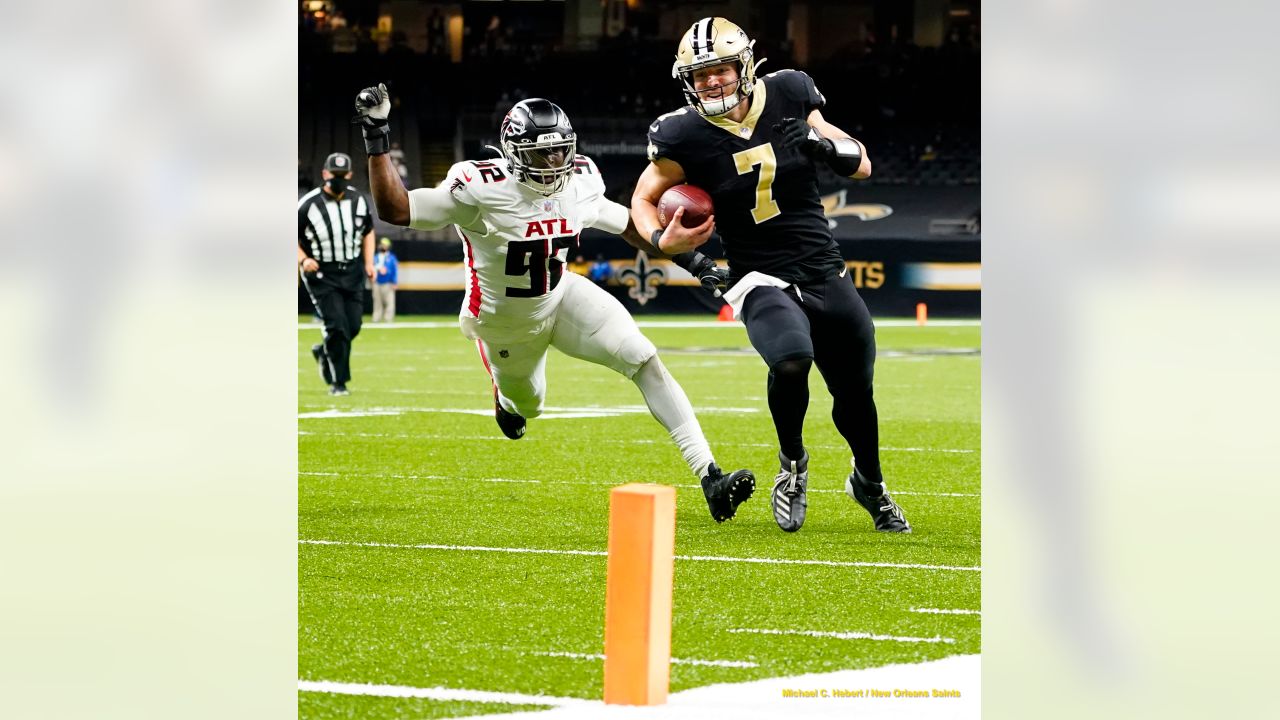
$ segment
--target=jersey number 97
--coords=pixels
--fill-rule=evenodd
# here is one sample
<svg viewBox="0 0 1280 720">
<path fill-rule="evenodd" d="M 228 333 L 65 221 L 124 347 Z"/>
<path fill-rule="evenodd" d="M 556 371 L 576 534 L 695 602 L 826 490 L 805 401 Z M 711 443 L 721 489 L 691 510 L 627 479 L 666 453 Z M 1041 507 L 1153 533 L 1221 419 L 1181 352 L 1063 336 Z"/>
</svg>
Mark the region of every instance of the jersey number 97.
<svg viewBox="0 0 1280 720">
<path fill-rule="evenodd" d="M 540 297 L 555 289 L 563 275 L 564 261 L 560 257 L 560 251 L 577 246 L 578 240 L 577 235 L 534 240 L 515 240 L 508 242 L 505 271 L 507 276 L 520 277 L 529 276 L 529 288 L 507 286 L 506 297 Z"/>
</svg>

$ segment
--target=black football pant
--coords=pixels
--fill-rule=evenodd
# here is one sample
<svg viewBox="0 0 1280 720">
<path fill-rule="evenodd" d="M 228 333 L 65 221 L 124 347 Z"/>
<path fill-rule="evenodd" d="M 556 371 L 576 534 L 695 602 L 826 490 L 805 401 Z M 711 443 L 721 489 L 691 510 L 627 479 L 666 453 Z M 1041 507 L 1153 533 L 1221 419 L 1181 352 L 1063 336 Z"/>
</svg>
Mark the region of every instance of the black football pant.
<svg viewBox="0 0 1280 720">
<path fill-rule="evenodd" d="M 324 326 L 324 344 L 325 356 L 322 360 L 330 363 L 330 371 L 335 385 L 344 385 L 351 379 L 350 358 L 352 342 L 360 332 L 364 305 L 363 300 L 363 267 L 358 263 L 322 263 L 320 272 L 312 274 L 303 274 L 303 280 Z"/>
<path fill-rule="evenodd" d="M 791 460 L 804 456 L 803 423 L 809 400 L 808 379 L 810 367 L 816 364 L 833 399 L 832 419 L 853 453 L 858 470 L 872 483 L 882 482 L 878 445 L 878 418 L 873 396 L 873 379 L 876 350 L 874 328 L 870 314 L 846 271 L 825 281 L 782 289 L 763 285 L 750 291 L 745 300 L 742 317 L 752 344 L 769 367 L 768 400 L 782 453 Z"/>
</svg>

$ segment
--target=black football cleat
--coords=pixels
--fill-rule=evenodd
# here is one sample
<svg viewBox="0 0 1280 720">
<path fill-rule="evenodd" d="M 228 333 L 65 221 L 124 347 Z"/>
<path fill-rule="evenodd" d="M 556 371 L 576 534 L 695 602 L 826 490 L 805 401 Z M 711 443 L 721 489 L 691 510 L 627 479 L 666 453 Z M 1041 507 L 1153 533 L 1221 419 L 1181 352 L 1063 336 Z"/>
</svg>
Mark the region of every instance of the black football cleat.
<svg viewBox="0 0 1280 720">
<path fill-rule="evenodd" d="M 318 365 L 322 380 L 328 385 L 332 385 L 333 383 L 323 344 L 317 344 L 312 346 L 311 353 Z"/>
<path fill-rule="evenodd" d="M 845 487 L 846 494 L 853 499 L 870 514 L 874 522 L 876 530 L 881 532 L 910 533 L 911 528 L 900 507 L 892 500 L 883 483 L 871 483 L 856 469 L 846 478 Z M 879 495 L 871 495 L 870 492 L 879 491 Z"/>
<path fill-rule="evenodd" d="M 750 498 L 754 491 L 755 481 L 753 473 L 747 469 L 738 470 L 726 476 L 714 462 L 708 466 L 707 475 L 702 478 L 701 482 L 711 515 L 719 523 L 734 517 L 738 506 Z"/>
<path fill-rule="evenodd" d="M 525 418 L 517 414 L 511 413 L 504 409 L 498 399 L 498 393 L 495 385 L 494 393 L 495 405 L 495 418 L 499 427 L 507 438 L 517 440 L 523 437 L 527 428 L 527 422 Z"/>
<path fill-rule="evenodd" d="M 344 384 L 331 385 L 329 392 L 330 396 L 346 396 L 351 394 Z"/>
<path fill-rule="evenodd" d="M 779 457 L 781 466 L 773 487 L 772 496 L 772 507 L 775 521 L 784 532 L 796 532 L 801 528 L 806 518 L 807 504 L 807 464 L 809 457 L 807 452 L 798 460 L 790 460 L 780 452 Z"/>
</svg>

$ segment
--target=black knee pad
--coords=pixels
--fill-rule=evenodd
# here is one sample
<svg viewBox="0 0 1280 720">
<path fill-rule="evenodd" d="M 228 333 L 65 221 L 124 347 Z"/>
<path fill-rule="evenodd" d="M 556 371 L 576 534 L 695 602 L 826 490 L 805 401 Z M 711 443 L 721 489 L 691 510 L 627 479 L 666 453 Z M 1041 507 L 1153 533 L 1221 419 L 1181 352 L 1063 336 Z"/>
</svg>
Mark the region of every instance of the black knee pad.
<svg viewBox="0 0 1280 720">
<path fill-rule="evenodd" d="M 799 359 L 813 359 L 815 350 L 811 334 L 811 324 L 804 311 L 793 298 L 775 287 L 759 287 L 752 290 L 746 299 L 744 309 L 744 322 L 747 328 L 749 340 L 771 370 L 781 362 Z"/>
<path fill-rule="evenodd" d="M 799 357 L 775 362 L 770 368 L 771 375 L 784 381 L 791 380 L 802 381 L 806 380 L 812 365 L 812 357 Z"/>
</svg>

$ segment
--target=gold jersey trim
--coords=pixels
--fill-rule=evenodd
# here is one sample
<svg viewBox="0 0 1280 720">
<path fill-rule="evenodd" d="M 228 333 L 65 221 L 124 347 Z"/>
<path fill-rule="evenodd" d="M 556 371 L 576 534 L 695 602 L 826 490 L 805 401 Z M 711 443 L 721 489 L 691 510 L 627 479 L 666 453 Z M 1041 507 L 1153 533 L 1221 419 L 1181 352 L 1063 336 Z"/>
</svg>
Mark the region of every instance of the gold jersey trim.
<svg viewBox="0 0 1280 720">
<path fill-rule="evenodd" d="M 705 116 L 700 114 L 698 115 L 710 123 L 741 139 L 749 140 L 754 133 L 758 121 L 763 111 L 766 101 L 766 85 L 763 78 L 756 81 L 754 90 L 749 97 L 750 107 L 747 114 L 741 123 L 730 120 L 725 116 Z M 740 77 L 739 82 L 743 82 Z"/>
</svg>

